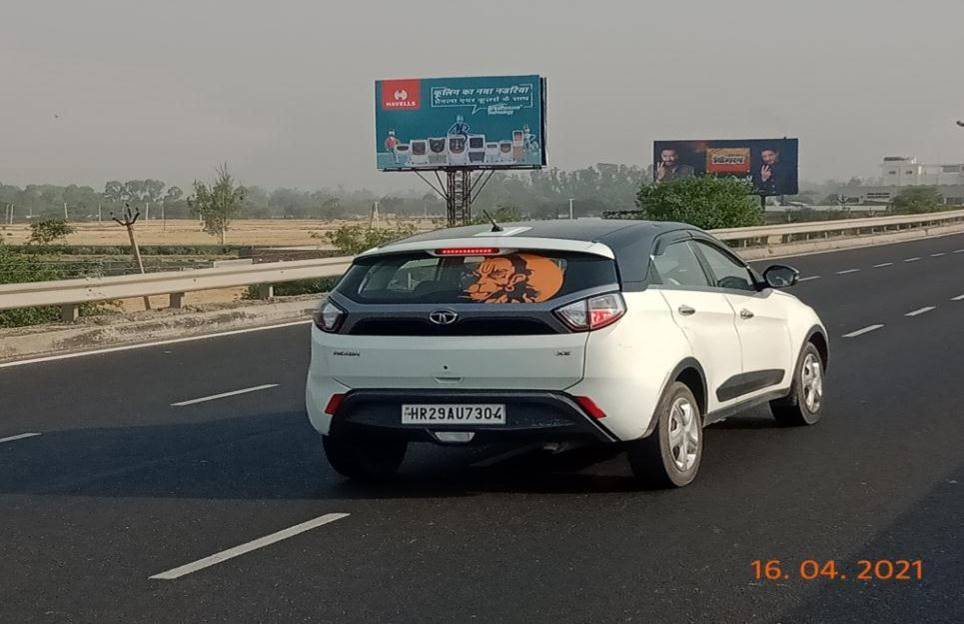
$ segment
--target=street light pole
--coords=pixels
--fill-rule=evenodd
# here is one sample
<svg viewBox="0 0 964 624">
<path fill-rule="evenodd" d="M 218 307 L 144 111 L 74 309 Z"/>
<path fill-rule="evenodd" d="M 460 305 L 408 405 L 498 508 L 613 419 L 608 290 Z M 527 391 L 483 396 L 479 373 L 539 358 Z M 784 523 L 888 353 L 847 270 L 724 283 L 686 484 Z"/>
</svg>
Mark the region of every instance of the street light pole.
<svg viewBox="0 0 964 624">
<path fill-rule="evenodd" d="M 573 198 L 569 198 L 569 220 L 573 220 L 574 217 L 573 208 L 574 199 Z"/>
</svg>

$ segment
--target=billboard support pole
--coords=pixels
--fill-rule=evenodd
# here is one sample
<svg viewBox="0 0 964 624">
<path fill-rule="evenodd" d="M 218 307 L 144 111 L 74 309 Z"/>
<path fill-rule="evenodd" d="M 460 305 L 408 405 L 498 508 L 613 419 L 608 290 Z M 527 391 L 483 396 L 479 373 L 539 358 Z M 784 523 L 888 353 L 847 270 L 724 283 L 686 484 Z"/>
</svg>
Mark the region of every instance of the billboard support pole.
<svg viewBox="0 0 964 624">
<path fill-rule="evenodd" d="M 444 185 L 437 169 L 435 174 L 439 184 L 438 188 L 418 170 L 413 172 L 446 202 L 446 215 L 447 227 L 470 224 L 472 219 L 471 205 L 494 175 L 496 170 L 482 171 L 476 179 L 472 180 L 472 169 L 466 168 L 449 168 L 444 169 L 446 176 Z"/>
<path fill-rule="evenodd" d="M 439 187 L 437 187 L 433 184 L 420 173 L 422 172 L 415 171 L 416 175 L 421 178 L 424 182 L 444 200 L 447 200 L 446 194 L 439 188 L 443 186 L 439 177 Z M 436 176 L 438 179 L 438 175 L 436 171 Z"/>
</svg>

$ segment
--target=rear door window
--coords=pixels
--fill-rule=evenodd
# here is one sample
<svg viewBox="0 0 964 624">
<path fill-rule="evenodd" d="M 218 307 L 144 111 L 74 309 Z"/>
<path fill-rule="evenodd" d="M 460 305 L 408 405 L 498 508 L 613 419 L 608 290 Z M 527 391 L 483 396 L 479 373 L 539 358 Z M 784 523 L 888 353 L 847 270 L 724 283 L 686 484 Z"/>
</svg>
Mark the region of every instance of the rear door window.
<svg viewBox="0 0 964 624">
<path fill-rule="evenodd" d="M 424 252 L 367 257 L 359 259 L 351 268 L 337 287 L 337 292 L 355 301 L 367 303 L 426 303 L 441 304 L 474 303 L 497 304 L 540 303 L 589 288 L 618 284 L 614 261 L 596 255 L 541 250 L 525 251 L 490 256 L 451 256 L 437 257 Z"/>
</svg>

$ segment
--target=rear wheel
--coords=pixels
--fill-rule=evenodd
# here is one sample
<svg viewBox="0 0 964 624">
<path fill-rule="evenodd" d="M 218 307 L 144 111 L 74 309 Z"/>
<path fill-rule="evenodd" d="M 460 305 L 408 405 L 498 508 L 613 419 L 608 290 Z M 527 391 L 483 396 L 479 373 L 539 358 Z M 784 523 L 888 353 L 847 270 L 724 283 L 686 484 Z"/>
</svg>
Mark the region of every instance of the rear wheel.
<svg viewBox="0 0 964 624">
<path fill-rule="evenodd" d="M 824 406 L 823 393 L 823 364 L 819 351 L 812 343 L 808 343 L 801 354 L 795 373 L 790 396 L 778 401 L 771 402 L 771 410 L 775 419 L 781 424 L 789 426 L 800 426 L 813 425 L 820 420 Z"/>
<path fill-rule="evenodd" d="M 403 460 L 408 444 L 405 440 L 379 437 L 323 435 L 323 445 L 328 461 L 337 472 L 348 478 L 372 482 L 387 480 L 395 474 Z"/>
<path fill-rule="evenodd" d="M 656 413 L 657 423 L 655 430 L 647 437 L 630 443 L 628 458 L 635 477 L 643 486 L 651 488 L 670 488 L 686 486 L 695 478 L 701 464 L 703 440 L 702 429 L 702 418 L 697 401 L 688 386 L 678 381 L 668 387 L 658 405 Z"/>
</svg>

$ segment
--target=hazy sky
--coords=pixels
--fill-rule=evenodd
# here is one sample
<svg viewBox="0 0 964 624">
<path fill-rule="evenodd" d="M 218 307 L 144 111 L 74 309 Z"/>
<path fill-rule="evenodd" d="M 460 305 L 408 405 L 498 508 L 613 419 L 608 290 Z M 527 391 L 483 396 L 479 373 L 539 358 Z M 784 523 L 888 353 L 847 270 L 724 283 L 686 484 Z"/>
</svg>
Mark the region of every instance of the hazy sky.
<svg viewBox="0 0 964 624">
<path fill-rule="evenodd" d="M 211 175 L 216 163 L 226 159 L 243 182 L 274 186 L 366 186 L 380 190 L 418 188 L 414 175 L 374 171 L 373 82 L 376 78 L 538 73 L 548 78 L 549 164 L 568 169 L 605 161 L 648 165 L 653 139 L 797 136 L 801 141 L 801 177 L 811 180 L 875 174 L 883 154 L 915 155 L 925 161 L 964 161 L 964 130 L 953 125 L 964 113 L 964 0 L 664 1 L 391 1 L 93 0 L 3 0 L 0 15 L 0 182 L 82 183 L 101 188 L 105 180 L 153 177 L 180 184 Z"/>
</svg>

